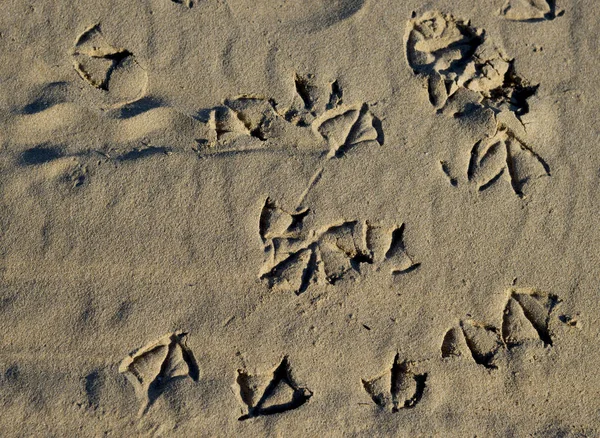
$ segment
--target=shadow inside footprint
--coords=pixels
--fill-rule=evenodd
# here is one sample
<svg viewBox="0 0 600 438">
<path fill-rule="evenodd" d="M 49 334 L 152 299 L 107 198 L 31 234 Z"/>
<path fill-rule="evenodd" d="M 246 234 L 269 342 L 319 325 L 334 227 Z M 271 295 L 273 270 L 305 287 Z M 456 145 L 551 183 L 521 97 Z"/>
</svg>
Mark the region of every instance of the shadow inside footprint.
<svg viewBox="0 0 600 438">
<path fill-rule="evenodd" d="M 243 421 L 258 417 L 278 414 L 296 409 L 307 403 L 312 396 L 313 392 L 297 384 L 293 378 L 290 365 L 286 355 L 281 362 L 273 372 L 272 377 L 265 387 L 257 384 L 257 376 L 251 375 L 245 370 L 238 370 L 238 375 L 236 381 L 240 390 L 240 396 L 242 400 L 247 407 L 248 412 L 237 419 Z"/>
<path fill-rule="evenodd" d="M 139 416 L 145 414 L 154 403 L 169 386 L 171 382 L 189 377 L 195 382 L 199 381 L 200 373 L 198 364 L 191 350 L 187 347 L 186 342 L 187 333 L 179 331 L 164 336 L 156 341 L 129 355 L 123 360 L 119 368 L 119 372 L 123 373 L 132 384 L 141 402 Z"/>
</svg>

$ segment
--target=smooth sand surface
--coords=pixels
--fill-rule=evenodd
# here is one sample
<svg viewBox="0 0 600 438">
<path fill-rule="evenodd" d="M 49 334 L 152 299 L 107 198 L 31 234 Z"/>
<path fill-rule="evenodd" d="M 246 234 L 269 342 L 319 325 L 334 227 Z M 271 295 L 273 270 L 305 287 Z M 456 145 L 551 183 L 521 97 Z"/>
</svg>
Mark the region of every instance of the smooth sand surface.
<svg viewBox="0 0 600 438">
<path fill-rule="evenodd" d="M 393 0 L 123 0 L 39 1 L 3 0 L 0 23 L 0 435 L 4 437 L 188 436 L 193 437 L 589 437 L 600 436 L 599 317 L 600 169 L 597 74 L 600 6 L 584 0 L 397 1 Z"/>
</svg>

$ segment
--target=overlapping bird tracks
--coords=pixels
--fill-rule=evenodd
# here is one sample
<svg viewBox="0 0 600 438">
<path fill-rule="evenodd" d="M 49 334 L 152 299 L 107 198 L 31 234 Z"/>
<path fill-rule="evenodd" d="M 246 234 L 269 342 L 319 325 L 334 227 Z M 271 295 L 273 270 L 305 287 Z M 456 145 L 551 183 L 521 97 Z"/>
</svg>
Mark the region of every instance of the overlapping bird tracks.
<svg viewBox="0 0 600 438">
<path fill-rule="evenodd" d="M 469 119 L 476 125 L 480 125 L 485 132 L 472 148 L 469 167 L 466 171 L 468 181 L 477 185 L 477 189 L 481 192 L 505 178 L 509 181 L 513 191 L 517 196 L 522 197 L 528 184 L 541 177 L 550 176 L 550 168 L 546 161 L 516 133 L 517 129 L 525 131 L 520 117 L 529 112 L 528 98 L 536 93 L 538 85 L 531 84 L 516 73 L 513 60 L 504 53 L 486 34 L 484 30 L 473 27 L 469 22 L 435 11 L 430 11 L 409 21 L 405 38 L 407 60 L 414 73 L 424 79 L 431 104 L 440 114 Z M 441 167 L 453 186 L 459 186 L 449 163 L 441 161 Z"/>
<path fill-rule="evenodd" d="M 503 353 L 517 347 L 551 347 L 553 343 L 552 322 L 561 323 L 560 318 L 552 313 L 559 301 L 558 297 L 538 290 L 529 288 L 523 289 L 516 288 L 508 290 L 508 299 L 504 309 L 501 328 L 471 319 L 461 321 L 459 327 L 454 327 L 447 331 L 442 342 L 441 353 L 443 358 L 458 357 L 471 357 L 475 363 L 489 369 L 498 369 L 497 361 Z"/>
<path fill-rule="evenodd" d="M 319 230 L 307 230 L 302 223 L 311 210 L 305 209 L 295 213 L 288 212 L 268 197 L 263 206 L 259 221 L 259 233 L 264 245 L 265 260 L 258 277 L 266 280 L 269 287 L 292 291 L 298 295 L 306 291 L 311 284 L 334 284 L 347 275 L 360 274 L 362 264 L 374 264 L 378 267 L 387 266 L 394 275 L 409 273 L 418 268 L 420 264 L 415 262 L 407 252 L 404 241 L 404 224 L 397 226 L 387 226 L 367 221 L 342 221 Z"/>
<path fill-rule="evenodd" d="M 329 94 L 316 85 L 312 75 L 303 76 L 295 75 L 295 95 L 289 108 L 282 108 L 274 99 L 259 95 L 250 94 L 228 99 L 221 105 L 199 111 L 196 117 L 199 121 L 206 123 L 210 130 L 207 138 L 198 139 L 199 153 L 217 153 L 227 147 L 228 141 L 241 136 L 250 136 L 264 142 L 270 139 L 280 138 L 285 135 L 285 131 L 293 126 L 306 129 L 307 136 L 325 140 L 329 146 L 328 158 L 341 157 L 352 148 L 372 143 L 382 145 L 384 140 L 384 136 L 380 120 L 372 113 L 367 103 L 348 105 L 343 104 L 343 91 L 337 81 L 331 82 Z M 262 145 L 253 148 L 273 147 Z"/>
</svg>

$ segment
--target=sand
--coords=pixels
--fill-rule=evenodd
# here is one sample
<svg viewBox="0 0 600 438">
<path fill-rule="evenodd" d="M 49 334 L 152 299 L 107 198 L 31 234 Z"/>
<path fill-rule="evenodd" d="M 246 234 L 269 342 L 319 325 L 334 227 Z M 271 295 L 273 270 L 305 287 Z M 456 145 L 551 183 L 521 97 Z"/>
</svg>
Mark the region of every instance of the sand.
<svg viewBox="0 0 600 438">
<path fill-rule="evenodd" d="M 599 318 L 598 277 L 600 266 L 598 113 L 598 4 L 580 0 L 407 1 L 381 0 L 261 0 L 35 1 L 4 0 L 0 17 L 0 415 L 1 437 L 148 436 L 246 437 L 589 437 L 600 436 Z"/>
</svg>

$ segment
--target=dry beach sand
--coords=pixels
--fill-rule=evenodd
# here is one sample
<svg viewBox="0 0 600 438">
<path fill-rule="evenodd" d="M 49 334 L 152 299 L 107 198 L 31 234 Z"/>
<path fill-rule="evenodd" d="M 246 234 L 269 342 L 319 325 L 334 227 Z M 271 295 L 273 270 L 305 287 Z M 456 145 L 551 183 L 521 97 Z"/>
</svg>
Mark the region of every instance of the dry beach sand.
<svg viewBox="0 0 600 438">
<path fill-rule="evenodd" d="M 105 0 L 58 1 L 3 0 L 0 20 L 0 436 L 376 437 L 600 437 L 599 316 L 600 230 L 598 226 L 600 168 L 597 76 L 600 12 L 597 2 L 578 0 L 406 0 Z"/>
</svg>

